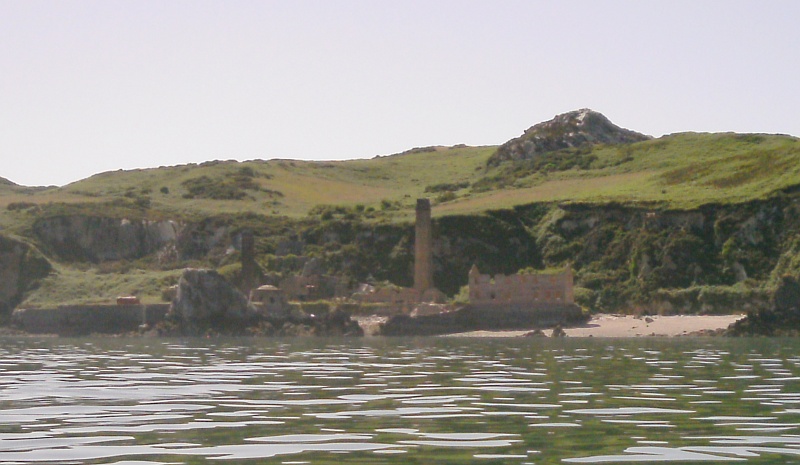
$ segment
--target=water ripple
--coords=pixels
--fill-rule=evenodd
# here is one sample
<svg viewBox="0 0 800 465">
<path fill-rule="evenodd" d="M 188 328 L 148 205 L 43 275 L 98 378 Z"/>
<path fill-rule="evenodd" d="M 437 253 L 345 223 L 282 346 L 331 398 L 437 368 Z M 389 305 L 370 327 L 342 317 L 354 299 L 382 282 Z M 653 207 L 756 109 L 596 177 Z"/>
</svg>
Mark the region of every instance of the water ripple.
<svg viewBox="0 0 800 465">
<path fill-rule="evenodd" d="M 36 464 L 77 463 L 132 465 L 166 465 L 186 462 L 209 463 L 221 460 L 264 460 L 280 456 L 285 463 L 333 462 L 340 453 L 365 463 L 468 463 L 478 460 L 508 463 L 720 462 L 769 460 L 777 456 L 793 462 L 800 454 L 800 416 L 800 344 L 791 341 L 774 344 L 763 341 L 635 341 L 451 340 L 447 338 L 381 341 L 192 340 L 186 341 L 104 340 L 6 340 L 0 346 L 0 463 Z"/>
</svg>

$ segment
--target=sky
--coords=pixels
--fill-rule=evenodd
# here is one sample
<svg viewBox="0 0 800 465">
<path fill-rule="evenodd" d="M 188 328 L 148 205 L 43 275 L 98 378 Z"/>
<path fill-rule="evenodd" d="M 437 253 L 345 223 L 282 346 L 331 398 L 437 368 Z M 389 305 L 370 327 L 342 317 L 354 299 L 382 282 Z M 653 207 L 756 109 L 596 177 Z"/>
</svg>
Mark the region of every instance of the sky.
<svg viewBox="0 0 800 465">
<path fill-rule="evenodd" d="M 358 0 L 186 0 L 0 0 L 0 176 L 23 186 L 63 185 L 106 171 L 176 165 L 214 160 L 290 159 L 333 160 L 376 157 L 430 145 L 498 145 L 521 134 L 528 127 L 568 111 L 587 107 L 605 114 L 614 124 L 656 137 L 677 132 L 755 132 L 800 135 L 800 1 L 792 0 L 584 0 L 394 0 L 390 1 Z"/>
</svg>

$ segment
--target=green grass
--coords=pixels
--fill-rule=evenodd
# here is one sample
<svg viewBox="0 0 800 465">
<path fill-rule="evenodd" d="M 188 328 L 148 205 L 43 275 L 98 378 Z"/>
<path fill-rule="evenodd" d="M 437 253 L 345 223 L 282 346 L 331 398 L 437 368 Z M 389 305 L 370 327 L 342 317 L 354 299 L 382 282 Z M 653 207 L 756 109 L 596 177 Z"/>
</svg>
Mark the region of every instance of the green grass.
<svg viewBox="0 0 800 465">
<path fill-rule="evenodd" d="M 140 170 L 105 172 L 64 187 L 36 190 L 0 184 L 0 225 L 12 228 L 25 224 L 35 211 L 7 211 L 10 204 L 105 204 L 116 199 L 117 204 L 145 210 L 150 216 L 189 217 L 246 212 L 303 218 L 313 207 L 322 204 L 380 206 L 383 200 L 400 203 L 401 211 L 394 213 L 396 218 L 409 218 L 417 197 L 433 197 L 435 215 L 468 213 L 534 202 L 600 202 L 645 203 L 671 208 L 691 208 L 708 203 L 740 202 L 764 197 L 800 184 L 800 144 L 797 138 L 773 135 L 713 134 L 683 133 L 625 146 L 598 146 L 589 153 L 593 161 L 587 169 L 576 167 L 562 171 L 526 171 L 524 167 L 486 168 L 486 162 L 497 147 L 440 147 L 365 160 L 322 162 L 283 160 L 238 162 L 222 161 Z M 217 199 L 212 195 L 192 195 L 190 191 L 199 179 L 206 179 L 220 188 L 240 180 L 243 169 L 252 174 L 242 186 L 240 200 Z M 488 177 L 493 177 L 507 183 L 502 187 L 484 192 L 468 187 Z M 449 184 L 458 187 L 453 191 L 427 193 L 425 189 Z M 447 201 L 436 206 L 437 198 Z"/>
<path fill-rule="evenodd" d="M 159 271 L 135 269 L 122 273 L 104 273 L 97 269 L 83 270 L 56 264 L 56 271 L 44 280 L 36 291 L 20 307 L 53 307 L 59 305 L 84 304 L 113 304 L 118 296 L 135 295 L 145 304 L 163 303 L 161 296 L 163 290 L 177 282 L 182 270 Z"/>
</svg>

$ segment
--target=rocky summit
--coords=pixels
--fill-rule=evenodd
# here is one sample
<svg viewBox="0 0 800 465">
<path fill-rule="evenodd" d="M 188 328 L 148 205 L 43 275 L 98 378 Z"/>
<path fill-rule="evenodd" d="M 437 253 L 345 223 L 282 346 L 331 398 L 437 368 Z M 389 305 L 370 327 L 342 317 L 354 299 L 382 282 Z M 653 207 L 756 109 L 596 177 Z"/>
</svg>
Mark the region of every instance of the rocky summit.
<svg viewBox="0 0 800 465">
<path fill-rule="evenodd" d="M 599 144 L 624 144 L 649 140 L 649 136 L 616 126 L 610 120 L 600 113 L 587 109 L 581 109 L 556 116 L 551 120 L 534 125 L 524 132 L 522 136 L 511 140 L 500 146 L 494 155 L 489 158 L 488 166 L 496 166 L 507 161 L 518 161 L 532 159 L 539 155 L 549 152 L 568 149 L 584 148 Z"/>
</svg>

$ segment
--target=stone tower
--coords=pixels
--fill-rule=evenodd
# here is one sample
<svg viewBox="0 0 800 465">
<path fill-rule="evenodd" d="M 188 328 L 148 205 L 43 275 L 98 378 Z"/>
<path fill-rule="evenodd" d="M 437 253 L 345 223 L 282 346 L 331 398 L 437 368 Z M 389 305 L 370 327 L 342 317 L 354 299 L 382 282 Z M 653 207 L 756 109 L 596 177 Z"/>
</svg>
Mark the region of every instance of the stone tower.
<svg viewBox="0 0 800 465">
<path fill-rule="evenodd" d="M 415 245 L 414 289 L 421 294 L 427 290 L 433 288 L 432 269 L 432 234 L 431 207 L 429 199 L 417 199 L 416 212 Z"/>
</svg>

